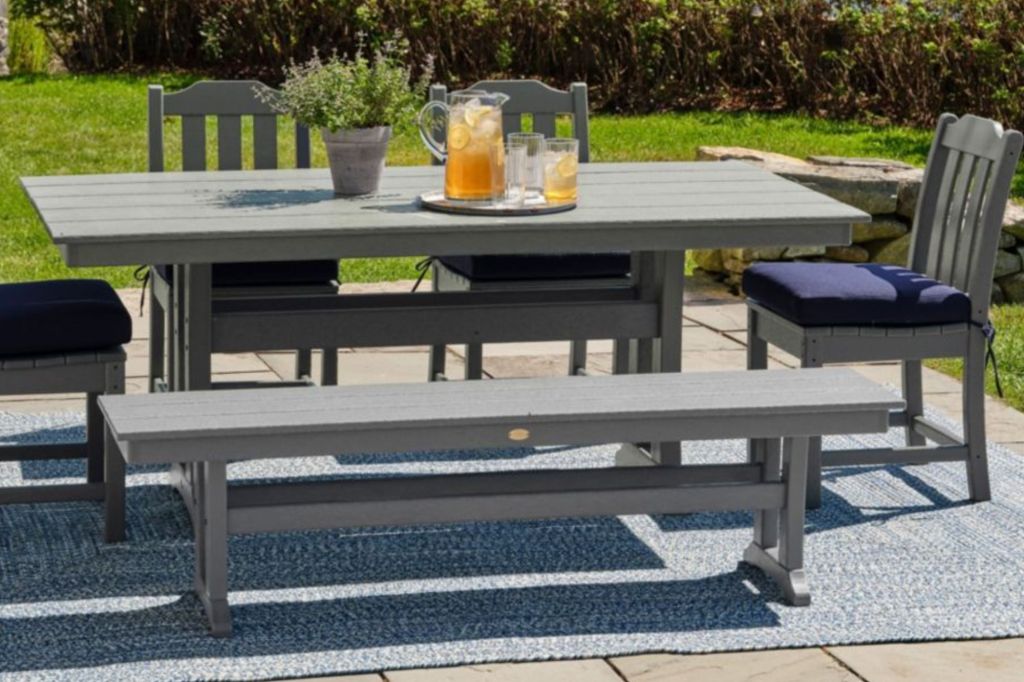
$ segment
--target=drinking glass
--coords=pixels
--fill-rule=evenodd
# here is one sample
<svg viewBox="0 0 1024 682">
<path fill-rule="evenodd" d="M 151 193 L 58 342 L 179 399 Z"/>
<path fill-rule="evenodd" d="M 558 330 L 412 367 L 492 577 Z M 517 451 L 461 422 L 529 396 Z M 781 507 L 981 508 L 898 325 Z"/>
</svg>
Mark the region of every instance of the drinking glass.
<svg viewBox="0 0 1024 682">
<path fill-rule="evenodd" d="M 539 196 L 543 193 L 544 179 L 544 135 L 540 133 L 510 133 L 507 138 L 509 146 L 525 146 L 527 150 L 526 155 L 526 193 Z"/>
<path fill-rule="evenodd" d="M 505 203 L 514 206 L 522 206 L 525 200 L 527 176 L 527 147 L 523 145 L 516 146 L 510 142 L 505 149 L 504 169 L 505 187 Z"/>
<path fill-rule="evenodd" d="M 547 201 L 553 203 L 577 201 L 578 144 L 578 140 L 570 138 L 552 138 L 545 140 L 544 165 L 544 196 Z"/>
</svg>

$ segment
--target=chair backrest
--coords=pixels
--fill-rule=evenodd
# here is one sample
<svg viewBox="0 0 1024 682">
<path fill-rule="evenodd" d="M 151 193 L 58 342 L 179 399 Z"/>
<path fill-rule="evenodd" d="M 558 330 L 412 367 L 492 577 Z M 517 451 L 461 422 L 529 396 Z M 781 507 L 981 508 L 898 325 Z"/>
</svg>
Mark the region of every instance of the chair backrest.
<svg viewBox="0 0 1024 682">
<path fill-rule="evenodd" d="M 534 132 L 542 133 L 547 137 L 556 137 L 556 118 L 559 114 L 571 116 L 573 135 L 579 142 L 579 161 L 589 162 L 589 126 L 587 84 L 579 82 L 571 84 L 568 91 L 557 90 L 537 80 L 485 80 L 476 83 L 468 88 L 503 93 L 511 98 L 503 106 L 503 132 L 507 134 L 522 131 L 522 116 L 532 115 Z M 448 93 L 447 86 L 434 84 L 430 89 L 430 100 L 445 101 Z"/>
<path fill-rule="evenodd" d="M 968 115 L 961 118 L 949 113 L 940 116 L 928 159 L 915 215 L 912 245 L 909 254 L 909 268 L 967 292 L 972 302 L 972 318 L 981 324 L 987 321 L 993 274 L 1002 222 L 1023 140 L 1021 133 L 1013 130 L 1004 131 L 1001 125 L 991 120 Z"/>
<path fill-rule="evenodd" d="M 219 170 L 240 170 L 242 166 L 242 116 L 253 116 L 253 157 L 255 169 L 274 169 L 278 168 L 277 147 L 277 112 L 268 104 L 257 97 L 255 89 L 265 87 L 257 81 L 200 81 L 178 92 L 165 93 L 161 85 L 150 85 L 148 93 L 148 125 L 149 169 L 152 173 L 164 171 L 164 117 L 177 116 L 182 118 L 182 153 L 183 171 L 206 171 L 206 116 L 217 116 L 217 166 Z M 307 127 L 296 123 L 296 168 L 309 168 L 311 164 L 311 151 L 309 131 Z"/>
</svg>

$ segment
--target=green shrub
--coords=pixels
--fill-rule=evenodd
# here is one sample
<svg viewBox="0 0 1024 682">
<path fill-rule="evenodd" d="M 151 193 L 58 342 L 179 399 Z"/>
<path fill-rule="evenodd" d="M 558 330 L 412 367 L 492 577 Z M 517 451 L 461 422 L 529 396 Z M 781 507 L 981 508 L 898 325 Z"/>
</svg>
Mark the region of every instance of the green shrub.
<svg viewBox="0 0 1024 682">
<path fill-rule="evenodd" d="M 930 126 L 941 110 L 989 115 L 1019 127 L 1024 120 L 1024 0 L 276 0 L 93 0 L 14 0 L 24 10 L 40 17 L 71 68 L 99 70 L 124 67 L 193 68 L 228 77 L 249 76 L 279 83 L 287 63 L 307 61 L 317 51 L 351 53 L 362 37 L 374 48 L 399 31 L 409 40 L 412 58 L 419 64 L 427 54 L 435 56 L 438 80 L 454 86 L 492 77 L 537 77 L 561 87 L 576 79 L 588 82 L 594 107 L 608 111 L 635 112 L 692 108 L 787 110 L 826 116 Z"/>
<path fill-rule="evenodd" d="M 27 74 L 44 73 L 48 71 L 53 54 L 44 31 L 35 24 L 31 19 L 23 18 L 14 18 L 10 20 L 8 38 L 9 42 L 8 65 L 12 74 Z"/>
</svg>

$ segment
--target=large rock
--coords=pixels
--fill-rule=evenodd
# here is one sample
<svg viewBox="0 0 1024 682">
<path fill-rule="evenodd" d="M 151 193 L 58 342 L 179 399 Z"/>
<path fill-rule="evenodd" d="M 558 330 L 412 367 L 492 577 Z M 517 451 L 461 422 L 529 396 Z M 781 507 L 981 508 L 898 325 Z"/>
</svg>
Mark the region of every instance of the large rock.
<svg viewBox="0 0 1024 682">
<path fill-rule="evenodd" d="M 998 250 L 993 277 L 999 278 L 1019 272 L 1023 269 L 1022 264 L 1022 257 L 1020 254 L 1003 250 Z"/>
<path fill-rule="evenodd" d="M 786 248 L 783 256 L 784 259 L 810 258 L 824 256 L 827 249 L 823 246 L 794 246 Z"/>
<path fill-rule="evenodd" d="M 908 259 L 909 249 L 912 235 L 908 234 L 893 240 L 883 240 L 867 243 L 863 245 L 869 252 L 871 256 L 870 260 L 877 263 L 906 266 Z"/>
<path fill-rule="evenodd" d="M 879 169 L 891 171 L 914 169 L 914 166 L 897 160 L 878 158 L 868 158 L 848 157 L 821 155 L 814 155 L 807 157 L 808 161 L 817 165 L 851 167 Z"/>
<path fill-rule="evenodd" d="M 831 246 L 826 248 L 825 252 L 825 256 L 830 259 L 836 261 L 858 263 L 868 262 L 870 258 L 870 254 L 867 249 L 859 245 L 851 245 L 849 246 Z"/>
<path fill-rule="evenodd" d="M 752 263 L 752 262 L 744 260 L 726 257 L 723 261 L 724 270 L 735 275 L 741 275 Z"/>
<path fill-rule="evenodd" d="M 721 146 L 700 146 L 697 150 L 697 159 L 709 161 L 740 160 L 763 164 L 775 164 L 805 166 L 810 166 L 809 163 L 798 158 L 781 154 L 743 147 Z"/>
<path fill-rule="evenodd" d="M 1005 231 L 1000 232 L 999 247 L 1001 249 L 1010 249 L 1016 246 L 1017 240 L 1013 235 Z"/>
<path fill-rule="evenodd" d="M 1003 221 L 1003 230 L 1011 234 L 1017 238 L 1024 240 L 1024 206 L 1010 201 L 1007 205 Z"/>
<path fill-rule="evenodd" d="M 722 251 L 717 249 L 701 249 L 692 251 L 692 257 L 697 266 L 708 272 L 720 272 L 724 270 Z"/>
<path fill-rule="evenodd" d="M 916 208 L 923 177 L 923 169 L 914 169 L 895 174 L 899 184 L 897 199 L 897 214 L 912 221 L 916 212 Z"/>
<path fill-rule="evenodd" d="M 1024 273 L 1017 273 L 998 280 L 998 284 L 1002 291 L 1007 302 L 1013 302 L 1020 303 L 1024 302 Z"/>
<path fill-rule="evenodd" d="M 755 247 L 753 248 L 744 248 L 722 249 L 723 258 L 750 262 L 767 260 L 772 261 L 782 259 L 787 247 Z"/>
<path fill-rule="evenodd" d="M 854 223 L 853 228 L 853 243 L 863 243 L 883 239 L 891 239 L 903 236 L 910 231 L 909 225 L 895 216 L 881 216 L 873 219 L 872 223 Z"/>
</svg>

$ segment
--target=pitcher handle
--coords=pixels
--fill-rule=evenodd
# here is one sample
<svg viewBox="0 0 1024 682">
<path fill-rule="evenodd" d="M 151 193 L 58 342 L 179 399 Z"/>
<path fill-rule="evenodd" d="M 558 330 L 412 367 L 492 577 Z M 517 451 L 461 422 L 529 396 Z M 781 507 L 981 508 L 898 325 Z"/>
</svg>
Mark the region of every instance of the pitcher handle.
<svg viewBox="0 0 1024 682">
<path fill-rule="evenodd" d="M 442 137 L 446 134 L 449 109 L 445 102 L 437 101 L 429 101 L 420 111 L 417 119 L 420 136 L 422 140 L 434 157 L 443 163 L 447 160 L 446 143 L 439 143 L 435 135 L 437 122 L 443 120 L 444 124 L 441 128 Z M 434 110 L 439 108 L 444 111 L 443 117 L 434 117 Z"/>
</svg>

